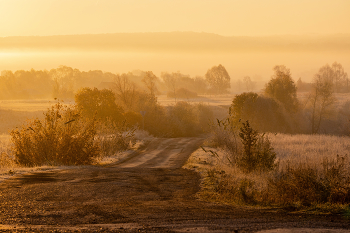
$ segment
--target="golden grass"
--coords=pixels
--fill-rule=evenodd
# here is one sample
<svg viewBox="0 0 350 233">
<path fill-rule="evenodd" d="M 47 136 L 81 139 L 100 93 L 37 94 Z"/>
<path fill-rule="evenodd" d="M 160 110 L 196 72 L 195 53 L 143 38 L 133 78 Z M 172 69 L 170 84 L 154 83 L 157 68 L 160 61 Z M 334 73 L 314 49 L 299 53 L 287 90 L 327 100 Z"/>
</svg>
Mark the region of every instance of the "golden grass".
<svg viewBox="0 0 350 233">
<path fill-rule="evenodd" d="M 199 98 L 191 98 L 183 99 L 177 98 L 177 101 L 185 101 L 191 103 L 199 103 L 206 104 L 212 106 L 227 106 L 231 105 L 232 101 L 235 96 L 234 94 L 226 94 L 224 95 L 216 95 L 218 96 L 212 95 L 201 95 L 197 97 Z M 174 98 L 170 98 L 165 95 L 160 95 L 156 97 L 158 98 L 157 99 L 160 104 L 164 106 L 174 105 L 175 104 L 175 100 Z"/>
<path fill-rule="evenodd" d="M 222 149 L 204 148 L 207 150 L 211 149 L 216 151 L 218 156 L 214 156 L 199 149 L 192 154 L 184 168 L 197 170 L 202 175 L 202 190 L 197 194 L 201 198 L 210 201 L 239 205 L 273 206 L 286 208 L 292 210 L 329 213 L 333 212 L 340 213 L 349 210 L 349 201 L 350 161 L 349 157 L 350 143 L 350 137 L 341 137 L 326 135 L 303 135 L 269 134 L 268 136 L 276 152 L 279 165 L 276 169 L 270 172 L 259 172 L 245 173 L 235 166 L 228 162 L 227 157 L 229 152 Z M 320 184 L 325 190 L 314 187 Z M 343 162 L 343 167 L 339 161 Z"/>
<path fill-rule="evenodd" d="M 297 163 L 301 162 L 318 164 L 322 162 L 324 158 L 334 158 L 338 155 L 350 155 L 350 137 L 344 136 L 320 135 L 311 135 L 301 134 L 297 135 L 281 134 L 268 134 L 268 136 L 276 153 L 277 153 L 277 157 L 280 161 L 282 163 L 288 160 Z"/>
<path fill-rule="evenodd" d="M 1 174 L 2 170 L 10 170 L 17 166 L 16 165 L 14 161 L 14 158 L 11 150 L 11 146 L 10 135 L 7 135 L 4 134 L 0 135 L 0 172 Z"/>
</svg>

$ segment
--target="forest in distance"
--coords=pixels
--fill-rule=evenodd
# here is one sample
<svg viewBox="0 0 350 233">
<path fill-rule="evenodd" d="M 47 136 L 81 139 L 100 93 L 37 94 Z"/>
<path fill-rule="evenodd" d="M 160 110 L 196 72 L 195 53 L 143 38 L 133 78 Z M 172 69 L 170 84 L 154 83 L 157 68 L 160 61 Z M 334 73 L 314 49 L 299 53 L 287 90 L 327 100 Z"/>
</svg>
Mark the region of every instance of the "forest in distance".
<svg viewBox="0 0 350 233">
<path fill-rule="evenodd" d="M 120 74 L 115 74 L 98 70 L 85 72 L 65 66 L 49 70 L 34 70 L 2 71 L 0 78 L 0 100 L 29 99 L 44 99 L 53 98 L 61 100 L 69 100 L 77 102 L 80 96 L 89 99 L 89 93 L 99 99 L 103 89 L 110 91 L 111 100 L 115 102 L 120 115 L 130 113 L 134 118 L 131 124 L 140 124 L 141 119 L 140 112 L 155 106 L 159 109 L 164 108 L 157 100 L 157 96 L 162 94 L 173 100 L 176 106 L 182 101 L 199 98 L 206 95 L 212 95 L 236 93 L 233 97 L 229 112 L 232 121 L 249 120 L 254 127 L 264 132 L 303 133 L 322 133 L 348 135 L 349 129 L 349 101 L 337 102 L 336 94 L 345 95 L 350 92 L 348 76 L 341 63 L 334 62 L 321 67 L 315 75 L 312 82 L 304 82 L 300 77 L 296 82 L 293 78 L 290 69 L 282 65 L 273 67 L 271 79 L 261 87 L 248 76 L 238 80 L 232 81 L 225 67 L 221 65 L 213 66 L 202 76 L 191 77 L 178 72 L 172 73 L 162 72 L 159 78 L 152 71 L 137 71 Z M 163 135 L 184 136 L 188 133 L 179 132 L 174 133 L 166 127 L 168 121 L 164 121 L 164 127 L 157 125 L 160 129 L 155 130 L 154 125 L 147 122 L 148 131 L 154 134 Z M 149 110 L 145 117 L 145 122 L 154 117 Z M 91 108 L 91 114 L 99 109 L 86 105 L 84 109 Z M 186 131 L 191 135 L 202 130 L 191 130 Z M 103 105 L 103 100 L 98 101 L 95 105 Z M 162 110 L 163 114 L 167 115 L 166 110 Z"/>
<path fill-rule="evenodd" d="M 262 0 L 204 0 L 177 1 L 171 0 L 135 0 L 129 1 L 107 0 L 0 0 L 0 148 L 0 232 L 261 232 L 350 232 L 350 0 L 298 0 L 292 1 Z"/>
<path fill-rule="evenodd" d="M 291 70 L 283 65 L 273 66 L 271 78 L 260 91 L 250 78 L 246 77 L 238 82 L 232 82 L 228 73 L 224 66 L 219 64 L 208 69 L 203 77 L 191 77 L 179 73 L 162 73 L 160 78 L 150 71 L 142 71 L 119 74 L 105 73 L 101 71 L 84 72 L 65 66 L 47 71 L 3 71 L 1 76 L 2 88 L 10 86 L 14 89 L 2 89 L 9 93 L 19 87 L 25 79 L 32 88 L 42 88 L 55 100 L 53 105 L 39 117 L 22 122 L 11 130 L 9 136 L 2 135 L 0 167 L 11 172 L 22 167 L 101 164 L 105 160 L 118 161 L 118 155 L 127 150 L 134 150 L 135 142 L 148 140 L 149 137 L 165 138 L 188 137 L 200 137 L 204 135 L 207 139 L 203 146 L 189 158 L 186 166 L 190 169 L 197 169 L 203 158 L 207 165 L 202 179 L 212 181 L 204 184 L 204 189 L 198 194 L 203 200 L 248 205 L 267 205 L 304 210 L 317 207 L 320 212 L 347 212 L 350 199 L 348 151 L 347 143 L 350 130 L 350 104 L 348 82 L 348 76 L 341 63 L 334 62 L 320 67 L 311 83 L 293 80 Z M 217 100 L 231 95 L 230 105 L 207 104 L 189 101 L 203 96 Z M 0 109 L 2 124 L 13 121 L 20 112 Z M 174 101 L 169 105 L 162 105 L 158 99 L 161 93 Z M 230 94 L 233 85 L 241 85 L 241 90 L 234 95 Z M 75 100 L 68 105 L 58 99 Z M 15 85 L 9 85 L 12 81 L 19 82 Z M 99 77 L 92 85 L 94 77 Z"/>
<path fill-rule="evenodd" d="M 261 86 L 271 77 L 271 68 L 278 64 L 285 64 L 290 68 L 295 79 L 301 78 L 305 81 L 311 82 L 314 75 L 322 65 L 336 61 L 342 64 L 346 70 L 350 67 L 348 56 L 350 36 L 346 34 L 322 35 L 309 35 L 247 36 L 223 36 L 211 33 L 181 32 L 165 32 L 149 33 L 119 33 L 88 35 L 27 36 L 13 36 L 0 38 L 0 70 L 29 70 L 33 68 L 37 70 L 48 70 L 66 64 L 81 71 L 100 70 L 115 73 L 127 73 L 134 70 L 150 70 L 159 77 L 162 72 L 180 72 L 193 77 L 204 74 L 208 68 L 216 64 L 221 64 L 225 66 L 233 81 L 249 76 Z"/>
</svg>

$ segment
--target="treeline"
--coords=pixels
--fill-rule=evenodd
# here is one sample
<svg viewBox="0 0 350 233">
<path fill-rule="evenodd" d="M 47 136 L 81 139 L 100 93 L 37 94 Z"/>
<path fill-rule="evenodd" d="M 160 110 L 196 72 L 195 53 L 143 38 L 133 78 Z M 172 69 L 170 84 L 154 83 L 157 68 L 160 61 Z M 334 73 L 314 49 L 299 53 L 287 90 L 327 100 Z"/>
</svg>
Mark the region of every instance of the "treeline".
<svg viewBox="0 0 350 233">
<path fill-rule="evenodd" d="M 32 99 L 49 98 L 70 99 L 74 99 L 74 92 L 81 88 L 86 87 L 98 86 L 102 82 L 112 81 L 115 75 L 111 73 L 104 73 L 98 70 L 85 72 L 65 66 L 58 67 L 60 68 L 48 70 L 36 70 L 32 69 L 29 71 L 19 70 L 14 72 L 5 70 L 1 72 L 0 81 L 0 99 Z"/>
<path fill-rule="evenodd" d="M 74 95 L 81 89 L 85 87 L 95 87 L 100 89 L 113 87 L 118 77 L 126 78 L 132 82 L 138 89 L 147 90 L 147 84 L 142 81 L 148 72 L 142 71 L 137 71 L 120 74 L 115 74 L 108 72 L 103 72 L 100 70 L 89 71 L 87 72 L 65 66 L 60 66 L 59 68 L 48 70 L 33 70 L 28 71 L 22 70 L 18 70 L 14 72 L 6 70 L 2 71 L 0 78 L 0 99 L 34 99 L 47 98 L 70 99 L 74 99 Z M 166 94 L 170 97 L 177 98 L 195 98 L 198 94 L 215 93 L 227 93 L 230 86 L 230 77 L 223 65 L 215 66 L 208 70 L 204 77 L 192 77 L 177 72 L 173 73 L 163 72 L 160 77 L 154 76 L 155 94 Z"/>
<path fill-rule="evenodd" d="M 297 98 L 297 93 L 298 87 L 302 84 L 300 80 L 296 83 L 292 79 L 290 70 L 284 66 L 278 66 L 274 67 L 274 73 L 271 79 L 265 86 L 263 93 L 246 92 L 235 96 L 230 107 L 230 116 L 229 121 L 235 126 L 240 126 L 242 121 L 248 120 L 254 128 L 260 131 L 265 132 L 302 133 L 311 133 L 342 134 L 348 135 L 350 132 L 350 108 L 350 101 L 338 104 L 334 94 L 341 92 L 348 92 L 348 76 L 341 64 L 335 62 L 331 65 L 325 65 L 321 67 L 314 77 L 313 82 L 307 85 L 303 84 L 306 92 L 304 99 Z"/>
</svg>

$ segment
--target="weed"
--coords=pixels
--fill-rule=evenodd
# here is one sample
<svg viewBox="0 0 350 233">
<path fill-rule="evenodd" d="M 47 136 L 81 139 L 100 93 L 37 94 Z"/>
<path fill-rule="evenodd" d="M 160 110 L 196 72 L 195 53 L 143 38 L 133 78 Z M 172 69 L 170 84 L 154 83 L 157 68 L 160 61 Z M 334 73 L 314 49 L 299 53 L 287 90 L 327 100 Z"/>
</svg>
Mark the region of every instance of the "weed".
<svg viewBox="0 0 350 233">
<path fill-rule="evenodd" d="M 17 162 L 21 165 L 30 166 L 53 165 L 67 165 L 90 164 L 99 152 L 99 146 L 93 141 L 96 134 L 96 121 L 93 119 L 89 121 L 82 121 L 80 114 L 73 109 L 63 105 L 58 102 L 44 114 L 44 120 L 36 119 L 28 122 L 19 129 L 12 130 L 10 134 L 13 144 L 13 152 Z"/>
<path fill-rule="evenodd" d="M 136 128 L 129 128 L 125 123 L 125 122 L 121 125 L 116 124 L 112 121 L 108 121 L 101 125 L 100 124 L 99 130 L 99 134 L 97 137 L 100 147 L 102 157 L 105 157 L 113 155 L 118 152 L 127 150 L 132 147 L 135 143 L 135 132 Z"/>
</svg>

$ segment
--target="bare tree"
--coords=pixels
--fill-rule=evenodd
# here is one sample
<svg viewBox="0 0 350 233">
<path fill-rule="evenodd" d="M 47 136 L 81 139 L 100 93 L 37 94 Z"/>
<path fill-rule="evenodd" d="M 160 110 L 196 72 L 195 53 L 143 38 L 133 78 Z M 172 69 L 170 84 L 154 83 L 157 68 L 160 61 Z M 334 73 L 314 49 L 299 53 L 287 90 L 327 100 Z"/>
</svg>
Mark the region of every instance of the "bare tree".
<svg viewBox="0 0 350 233">
<path fill-rule="evenodd" d="M 115 92 L 117 99 L 121 101 L 124 106 L 125 107 L 129 109 L 133 108 L 134 101 L 136 94 L 136 85 L 132 82 L 129 79 L 127 74 L 118 75 L 120 74 L 118 74 L 114 80 L 116 85 L 114 86 L 113 91 Z"/>
<path fill-rule="evenodd" d="M 346 92 L 348 92 L 348 76 L 344 69 L 340 63 L 334 62 L 331 67 L 332 71 L 332 81 L 334 85 L 334 91 L 336 92 L 340 92 L 345 89 Z"/>
<path fill-rule="evenodd" d="M 73 70 L 71 67 L 63 66 L 58 67 L 60 68 L 50 70 L 50 72 L 49 73 L 53 80 L 53 97 L 56 98 L 73 98 L 74 96 L 73 91 L 74 93 L 74 87 Z"/>
<path fill-rule="evenodd" d="M 313 89 L 310 94 L 311 116 L 311 130 L 313 134 L 319 132 L 322 121 L 331 114 L 332 107 L 335 101 L 333 93 L 333 83 L 334 79 L 333 72 L 332 68 L 328 65 L 321 67 L 319 71 L 315 76 L 313 84 Z"/>
<path fill-rule="evenodd" d="M 152 71 L 148 71 L 144 73 L 146 74 L 145 75 L 142 81 L 146 86 L 148 90 L 149 90 L 151 95 L 154 96 L 159 92 L 157 87 L 156 84 L 157 80 L 158 82 L 158 78 L 154 75 Z"/>
<path fill-rule="evenodd" d="M 178 87 L 178 82 L 182 75 L 179 72 L 170 74 L 171 73 L 162 72 L 161 74 L 161 78 L 162 78 L 165 84 L 169 90 L 170 91 L 174 93 L 175 102 L 176 104 L 177 99 L 176 95 L 177 85 Z"/>
</svg>

